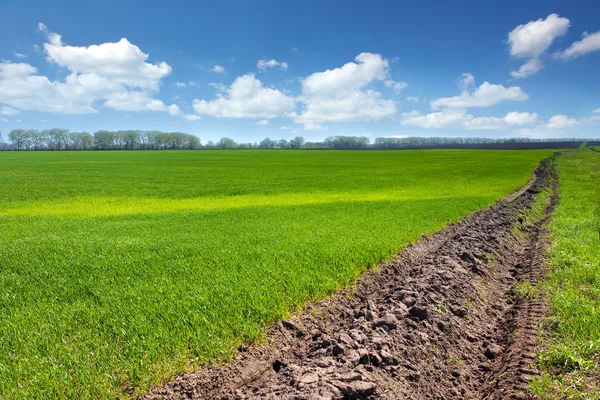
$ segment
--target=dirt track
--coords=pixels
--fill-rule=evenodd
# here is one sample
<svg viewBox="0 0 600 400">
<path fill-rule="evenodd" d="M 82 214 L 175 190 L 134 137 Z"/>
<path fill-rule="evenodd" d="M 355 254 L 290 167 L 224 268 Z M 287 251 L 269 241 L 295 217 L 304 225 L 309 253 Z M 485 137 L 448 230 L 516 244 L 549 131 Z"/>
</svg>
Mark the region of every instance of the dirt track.
<svg viewBox="0 0 600 400">
<path fill-rule="evenodd" d="M 533 222 L 522 214 L 531 206 L 536 194 L 548 186 L 552 188 L 550 205 L 546 210 L 546 216 L 550 214 L 557 197 L 554 185 L 554 172 L 546 160 L 536 171 L 534 180 L 524 189 L 491 207 L 478 212 L 407 248 L 393 261 L 363 275 L 354 288 L 340 292 L 330 299 L 311 306 L 303 313 L 278 324 L 269 332 L 267 343 L 241 350 L 231 363 L 220 367 L 203 369 L 180 377 L 146 395 L 144 399 L 405 399 L 482 399 L 527 398 L 527 382 L 535 373 L 536 328 L 544 313 L 544 301 L 537 299 L 519 299 L 513 294 L 518 281 L 537 281 L 544 274 L 545 226 L 547 217 Z"/>
</svg>

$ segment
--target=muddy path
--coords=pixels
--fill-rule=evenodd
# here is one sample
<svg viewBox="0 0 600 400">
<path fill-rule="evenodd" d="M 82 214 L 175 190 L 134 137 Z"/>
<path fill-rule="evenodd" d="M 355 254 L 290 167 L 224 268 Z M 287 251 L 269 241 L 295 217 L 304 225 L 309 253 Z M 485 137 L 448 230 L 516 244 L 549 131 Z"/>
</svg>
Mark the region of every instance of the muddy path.
<svg viewBox="0 0 600 400">
<path fill-rule="evenodd" d="M 480 399 L 527 398 L 527 383 L 535 374 L 535 350 L 538 324 L 545 311 L 543 300 L 519 297 L 515 294 L 524 282 L 536 282 L 544 275 L 545 225 L 557 198 L 551 161 L 546 159 L 537 169 L 528 185 L 500 202 L 409 246 L 392 261 L 364 274 L 353 288 L 341 291 L 331 298 L 307 307 L 306 311 L 278 324 L 268 333 L 266 343 L 240 349 L 232 363 L 219 367 L 205 368 L 179 377 L 146 395 L 145 399 L 447 399 L 457 398 Z M 550 202 L 541 218 L 534 220 L 527 216 L 537 194 L 550 187 Z"/>
</svg>

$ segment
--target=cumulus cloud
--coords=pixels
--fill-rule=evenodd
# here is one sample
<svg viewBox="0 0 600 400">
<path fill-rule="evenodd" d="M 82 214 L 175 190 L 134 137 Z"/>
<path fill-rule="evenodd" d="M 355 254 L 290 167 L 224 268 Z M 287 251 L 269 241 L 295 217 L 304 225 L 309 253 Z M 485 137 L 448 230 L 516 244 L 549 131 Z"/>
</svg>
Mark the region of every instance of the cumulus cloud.
<svg viewBox="0 0 600 400">
<path fill-rule="evenodd" d="M 401 124 L 406 125 L 415 126 L 423 128 L 443 128 L 461 125 L 466 120 L 471 119 L 474 117 L 466 113 L 466 110 L 456 109 L 446 109 L 439 112 L 435 112 L 427 114 L 423 114 L 418 111 L 414 111 L 401 114 Z"/>
<path fill-rule="evenodd" d="M 25 58 L 28 56 L 26 55 L 21 53 L 15 52 L 14 55 L 15 57 L 20 58 Z"/>
<path fill-rule="evenodd" d="M 510 75 L 515 79 L 526 78 L 532 76 L 543 68 L 543 62 L 538 59 L 531 59 L 521 66 L 518 71 L 511 71 Z"/>
<path fill-rule="evenodd" d="M 465 78 L 465 73 L 459 81 L 458 87 L 463 90 L 460 95 L 447 98 L 440 98 L 430 102 L 432 109 L 436 110 L 442 108 L 454 108 L 463 109 L 475 107 L 487 107 L 492 106 L 504 101 L 520 101 L 525 100 L 529 97 L 520 87 L 516 86 L 506 88 L 502 85 L 491 84 L 487 81 L 473 91 L 469 91 L 469 87 L 473 85 L 474 80 L 471 75 Z"/>
<path fill-rule="evenodd" d="M 587 32 L 583 32 L 583 39 L 574 43 L 566 49 L 559 51 L 554 54 L 555 58 L 566 60 L 573 59 L 587 54 L 596 51 L 600 51 L 600 31 L 590 34 Z"/>
<path fill-rule="evenodd" d="M 470 73 L 463 73 L 457 80 L 457 86 L 461 92 L 463 92 L 467 91 L 474 86 L 475 82 L 475 80 L 474 76 Z"/>
<path fill-rule="evenodd" d="M 557 38 L 565 35 L 570 25 L 569 19 L 560 16 L 556 14 L 551 14 L 544 19 L 540 19 L 536 21 L 531 21 L 526 24 L 519 25 L 508 34 L 508 41 L 511 55 L 518 58 L 529 59 L 518 71 L 512 71 L 511 74 L 514 78 L 522 78 L 530 76 L 534 74 L 542 68 L 543 64 L 539 61 L 539 57 L 546 51 Z"/>
<path fill-rule="evenodd" d="M 509 112 L 504 118 L 505 122 L 510 125 L 521 125 L 532 124 L 536 122 L 538 118 L 538 113 L 518 112 Z"/>
<path fill-rule="evenodd" d="M 193 114 L 187 114 L 183 117 L 187 120 L 192 121 L 196 121 L 201 119 L 201 117 L 197 115 Z"/>
<path fill-rule="evenodd" d="M 371 90 L 365 91 L 355 91 L 342 98 L 316 97 L 307 98 L 303 100 L 306 108 L 301 114 L 291 114 L 294 122 L 304 124 L 307 130 L 323 129 L 322 122 L 341 122 L 357 120 L 379 120 L 390 116 L 396 113 L 396 106 L 395 102 L 381 98 L 381 93 Z"/>
<path fill-rule="evenodd" d="M 384 86 L 391 88 L 394 92 L 399 93 L 409 85 L 405 82 L 397 82 L 393 80 L 389 79 L 384 82 Z"/>
<path fill-rule="evenodd" d="M 225 72 L 225 71 L 224 67 L 223 67 L 219 65 L 215 65 L 214 67 L 213 65 L 212 71 L 217 73 L 221 73 Z"/>
<path fill-rule="evenodd" d="M 402 114 L 401 119 L 401 124 L 426 128 L 460 128 L 470 130 L 490 130 L 505 129 L 514 126 L 520 126 L 534 123 L 538 117 L 535 113 L 531 114 L 526 112 L 521 113 L 517 112 L 511 112 L 501 118 L 492 116 L 480 117 L 475 117 L 467 112 L 465 109 L 444 109 L 444 110 L 427 114 L 423 114 L 417 111 Z"/>
<path fill-rule="evenodd" d="M 563 129 L 572 128 L 580 124 L 577 119 L 568 117 L 560 114 L 552 116 L 546 126 L 549 129 L 558 130 Z"/>
<path fill-rule="evenodd" d="M 28 64 L 4 62 L 0 64 L 0 102 L 19 109 L 67 114 L 97 113 L 97 111 L 92 105 L 96 98 L 107 95 L 114 88 L 110 83 L 95 76 L 70 74 L 64 82 L 50 81 L 47 77 L 38 75 L 36 68 Z"/>
<path fill-rule="evenodd" d="M 49 42 L 43 46 L 48 60 L 66 68 L 75 73 L 86 74 L 94 74 L 106 78 L 123 85 L 145 89 L 157 90 L 160 80 L 171 73 L 172 69 L 168 64 L 164 62 L 153 64 L 146 62 L 149 56 L 141 51 L 138 46 L 131 44 L 125 37 L 115 43 L 105 43 L 86 47 L 80 46 L 70 46 L 62 44 L 62 37 L 58 34 L 49 32 L 45 28 Z"/>
<path fill-rule="evenodd" d="M 306 78 L 302 82 L 303 91 L 306 95 L 319 96 L 329 96 L 336 95 L 340 93 L 347 94 L 360 89 L 375 80 L 383 81 L 389 76 L 389 63 L 378 54 L 366 53 L 361 53 L 355 59 L 356 62 L 349 62 L 342 67 L 315 73 Z"/>
<path fill-rule="evenodd" d="M 161 100 L 151 98 L 147 93 L 139 91 L 127 91 L 110 94 L 104 104 L 104 106 L 118 110 L 125 111 L 164 111 L 174 116 L 181 115 L 181 111 L 177 105 L 166 106 Z"/>
<path fill-rule="evenodd" d="M 522 129 L 521 134 L 532 137 L 558 137 L 566 134 L 572 136 L 576 136 L 569 132 L 571 131 L 582 123 L 575 118 L 569 117 L 565 115 L 559 114 L 551 117 L 547 123 L 543 123 L 531 129 Z"/>
<path fill-rule="evenodd" d="M 295 123 L 303 123 L 306 130 L 325 129 L 324 123 L 363 120 L 379 120 L 391 116 L 396 113 L 396 102 L 385 98 L 377 91 L 366 87 L 376 81 L 384 81 L 389 80 L 389 62 L 379 54 L 361 53 L 355 58 L 355 62 L 350 62 L 338 68 L 315 73 L 302 80 L 302 94 L 299 99 L 303 104 L 305 108 L 301 113 L 294 113 L 290 114 Z"/>
<path fill-rule="evenodd" d="M 20 111 L 16 109 L 7 106 L 3 106 L 1 107 L 0 108 L 0 115 L 4 115 L 11 116 L 18 114 Z"/>
<path fill-rule="evenodd" d="M 96 103 L 103 102 L 108 107 L 126 110 L 164 111 L 174 115 L 179 115 L 181 110 L 175 105 L 167 106 L 161 101 L 152 98 L 152 93 L 158 90 L 162 78 L 171 72 L 171 67 L 165 63 L 152 64 L 147 62 L 148 56 L 125 38 L 116 43 L 106 43 L 84 47 L 64 45 L 61 35 L 49 31 L 45 24 L 39 23 L 38 30 L 46 35 L 47 43 L 43 44 L 47 60 L 69 70 L 69 75 L 62 81 L 51 81 L 45 76 L 39 75 L 37 68 L 25 63 L 16 63 L 4 62 L 0 63 L 0 102 L 19 109 L 68 114 L 97 113 Z"/>
<path fill-rule="evenodd" d="M 282 116 L 295 108 L 295 102 L 293 98 L 288 96 L 276 89 L 268 88 L 264 87 L 261 81 L 256 79 L 255 75 L 250 73 L 239 77 L 234 81 L 230 87 L 215 85 L 219 92 L 216 99 L 209 101 L 196 99 L 192 102 L 196 113 L 209 115 L 216 117 L 241 118 L 272 118 Z"/>
<path fill-rule="evenodd" d="M 420 98 L 416 96 L 408 96 L 406 99 L 407 101 L 412 102 L 419 102 L 420 100 Z"/>
<path fill-rule="evenodd" d="M 262 120 L 255 122 L 255 124 L 261 126 L 265 126 L 269 124 L 269 120 L 265 119 L 263 120 Z"/>
<path fill-rule="evenodd" d="M 268 68 L 279 68 L 283 71 L 286 71 L 289 65 L 285 62 L 279 62 L 274 59 L 268 60 L 269 61 L 262 59 L 257 62 L 257 67 L 259 71 L 263 72 Z"/>
<path fill-rule="evenodd" d="M 183 82 L 175 82 L 173 85 L 177 87 L 182 88 L 186 87 L 186 84 Z"/>
</svg>

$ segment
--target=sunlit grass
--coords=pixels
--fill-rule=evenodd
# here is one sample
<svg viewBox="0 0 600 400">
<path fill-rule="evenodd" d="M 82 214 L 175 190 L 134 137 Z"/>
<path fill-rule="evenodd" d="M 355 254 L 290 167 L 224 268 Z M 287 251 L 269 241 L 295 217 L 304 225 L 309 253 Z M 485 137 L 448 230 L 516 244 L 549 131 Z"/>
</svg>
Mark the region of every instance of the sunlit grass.
<svg viewBox="0 0 600 400">
<path fill-rule="evenodd" d="M 240 343 L 260 338 L 264 327 L 312 299 L 318 299 L 353 281 L 361 272 L 387 258 L 408 243 L 497 200 L 530 179 L 532 168 L 551 151 L 426 151 L 180 152 L 0 153 L 0 349 L 0 398 L 109 398 L 133 396 L 195 364 L 226 360 Z"/>
<path fill-rule="evenodd" d="M 600 154 L 585 148 L 565 152 L 558 160 L 561 201 L 550 223 L 552 243 L 549 254 L 551 269 L 547 282 L 547 287 L 552 308 L 550 339 L 543 343 L 544 349 L 539 355 L 540 364 L 544 369 L 544 375 L 531 386 L 542 398 L 599 398 L 600 368 L 598 364 L 600 360 Z"/>
</svg>

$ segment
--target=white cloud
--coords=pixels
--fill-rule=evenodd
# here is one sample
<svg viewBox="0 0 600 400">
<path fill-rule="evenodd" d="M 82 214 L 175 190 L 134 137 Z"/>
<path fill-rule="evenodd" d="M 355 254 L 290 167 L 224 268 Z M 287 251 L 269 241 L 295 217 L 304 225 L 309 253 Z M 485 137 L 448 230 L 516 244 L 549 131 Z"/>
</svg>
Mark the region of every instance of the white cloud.
<svg viewBox="0 0 600 400">
<path fill-rule="evenodd" d="M 137 47 L 124 38 L 115 43 L 106 43 L 84 47 L 63 45 L 61 36 L 55 33 L 51 33 L 46 30 L 49 41 L 43 45 L 48 60 L 67 68 L 74 73 L 87 74 L 94 74 L 106 78 L 123 85 L 145 89 L 157 90 L 161 79 L 170 74 L 172 69 L 167 63 L 163 62 L 156 64 L 147 63 L 148 55 L 144 53 Z"/>
<path fill-rule="evenodd" d="M 566 60 L 573 59 L 587 54 L 596 51 L 600 51 L 600 31 L 590 34 L 588 32 L 584 32 L 582 40 L 575 42 L 565 50 L 559 51 L 554 54 L 555 57 Z"/>
<path fill-rule="evenodd" d="M 533 123 L 537 120 L 537 114 L 511 112 L 502 118 L 490 116 L 482 117 L 475 117 L 467 112 L 465 109 L 444 109 L 444 110 L 427 114 L 422 114 L 417 111 L 402 114 L 401 124 L 415 126 L 423 128 L 460 128 L 470 130 L 489 130 L 506 129 L 516 125 L 520 126 Z"/>
<path fill-rule="evenodd" d="M 48 30 L 44 24 L 40 23 L 37 29 L 46 35 L 47 41 L 44 45 L 47 61 L 55 63 L 67 69 L 69 73 L 63 81 L 51 81 L 45 76 L 39 75 L 37 68 L 25 63 L 0 62 L 0 102 L 19 109 L 68 114 L 97 113 L 96 105 L 103 102 L 106 106 L 117 109 L 163 111 L 168 112 L 172 115 L 180 115 L 180 110 L 176 105 L 166 106 L 162 101 L 153 99 L 152 92 L 158 90 L 162 78 L 171 72 L 171 67 L 167 63 L 151 64 L 146 62 L 149 56 L 125 39 L 115 43 L 107 43 L 85 47 L 76 47 L 63 44 L 61 36 Z"/>
<path fill-rule="evenodd" d="M 308 123 L 304 123 L 304 129 L 308 131 L 324 131 L 328 130 L 328 127 L 321 124 L 310 122 L 306 122 Z M 296 131 L 292 129 L 292 133 L 296 133 Z"/>
<path fill-rule="evenodd" d="M 414 111 L 402 114 L 401 119 L 401 124 L 415 126 L 425 128 L 443 128 L 460 125 L 466 120 L 472 119 L 474 117 L 468 114 L 467 114 L 465 110 L 457 109 L 447 109 L 439 112 L 435 112 L 424 115 L 417 111 Z"/>
<path fill-rule="evenodd" d="M 570 25 L 569 20 L 556 14 L 551 14 L 545 19 L 541 19 L 517 26 L 515 29 L 508 34 L 508 41 L 510 48 L 511 55 L 521 58 L 536 58 L 542 55 L 550 46 L 555 39 L 565 35 Z"/>
<path fill-rule="evenodd" d="M 508 41 L 511 55 L 518 58 L 529 59 L 518 71 L 512 71 L 511 74 L 514 78 L 522 78 L 530 76 L 534 74 L 542 68 L 543 64 L 539 61 L 539 57 L 549 48 L 556 38 L 560 37 L 565 35 L 570 25 L 569 20 L 556 14 L 551 14 L 545 19 L 541 19 L 517 26 L 515 29 L 508 34 Z"/>
<path fill-rule="evenodd" d="M 399 93 L 409 85 L 405 82 L 397 82 L 393 80 L 389 79 L 384 82 L 385 86 L 393 89 L 395 93 Z"/>
<path fill-rule="evenodd" d="M 577 135 L 572 132 L 574 128 L 582 124 L 577 119 L 566 116 L 566 115 L 559 114 L 551 117 L 547 123 L 543 123 L 531 129 L 523 129 L 520 131 L 522 135 L 533 137 L 557 137 L 567 135 L 571 137 Z"/>
<path fill-rule="evenodd" d="M 516 86 L 507 88 L 502 85 L 491 84 L 487 81 L 472 92 L 468 92 L 468 87 L 463 84 L 458 85 L 466 88 L 460 95 L 448 98 L 442 98 L 434 100 L 430 102 L 432 109 L 436 110 L 442 108 L 457 108 L 462 109 L 476 107 L 487 107 L 492 106 L 504 101 L 520 101 L 525 100 L 529 97 L 520 87 Z"/>
<path fill-rule="evenodd" d="M 255 125 L 264 126 L 268 125 L 269 123 L 270 122 L 266 119 L 265 119 L 263 120 L 262 120 L 255 122 Z"/>
<path fill-rule="evenodd" d="M 197 113 L 209 115 L 216 117 L 243 118 L 272 118 L 280 116 L 292 111 L 295 107 L 295 100 L 276 89 L 265 88 L 260 80 L 256 79 L 255 74 L 247 74 L 237 78 L 230 87 L 218 87 L 219 92 L 216 99 L 210 101 L 194 99 L 193 106 Z"/>
<path fill-rule="evenodd" d="M 292 114 L 293 122 L 305 124 L 305 129 L 312 129 L 307 126 L 316 126 L 323 122 L 341 122 L 357 120 L 379 120 L 390 116 L 396 113 L 396 103 L 391 100 L 382 99 L 380 93 L 372 90 L 366 91 L 355 91 L 342 98 L 318 97 L 311 97 L 303 99 L 306 109 L 300 114 Z"/>
<path fill-rule="evenodd" d="M 15 52 L 14 55 L 15 57 L 20 58 L 27 58 L 27 55 L 21 53 Z"/>
<path fill-rule="evenodd" d="M 168 112 L 170 115 L 175 116 L 181 115 L 181 111 L 177 105 L 166 106 L 161 100 L 151 98 L 147 93 L 139 91 L 127 91 L 125 92 L 113 93 L 108 96 L 108 98 L 104 104 L 104 106 L 118 110 L 125 111 L 161 111 Z"/>
<path fill-rule="evenodd" d="M 457 86 L 461 92 L 463 92 L 467 91 L 472 87 L 473 87 L 475 83 L 475 79 L 473 75 L 470 73 L 463 73 L 457 80 Z"/>
<path fill-rule="evenodd" d="M 262 59 L 257 62 L 257 68 L 262 72 L 263 72 L 268 68 L 279 68 L 283 71 L 287 71 L 288 65 L 286 62 L 279 62 L 274 59 L 268 60 L 269 61 L 265 60 Z"/>
<path fill-rule="evenodd" d="M 41 48 L 36 44 L 35 43 L 33 47 L 34 51 L 39 52 L 41 52 Z"/>
<path fill-rule="evenodd" d="M 339 68 L 315 73 L 306 78 L 302 82 L 303 92 L 307 95 L 316 96 L 318 95 L 327 96 L 343 94 L 347 94 L 362 88 L 376 79 L 382 81 L 388 77 L 389 73 L 389 62 L 377 54 L 365 53 L 361 53 L 354 59 L 358 63 L 350 62 Z"/>
<path fill-rule="evenodd" d="M 516 79 L 529 77 L 533 75 L 539 71 L 543 68 L 543 62 L 538 59 L 531 59 L 521 66 L 518 71 L 511 71 L 510 75 Z"/>
<path fill-rule="evenodd" d="M 568 117 L 560 114 L 552 116 L 546 126 L 548 129 L 559 130 L 576 127 L 575 126 L 579 125 L 579 121 L 577 119 Z"/>
<path fill-rule="evenodd" d="M 522 125 L 531 124 L 536 122 L 538 118 L 538 113 L 518 112 L 509 112 L 504 118 L 505 122 L 510 125 Z"/>
<path fill-rule="evenodd" d="M 389 62 L 378 54 L 362 53 L 355 58 L 355 62 L 350 62 L 339 68 L 315 73 L 302 80 L 302 94 L 299 99 L 305 105 L 305 110 L 298 114 L 293 112 L 290 116 L 296 123 L 301 123 L 305 125 L 305 129 L 312 130 L 325 128 L 322 124 L 326 122 L 338 122 L 362 120 L 378 120 L 391 116 L 396 113 L 396 105 L 394 101 L 382 98 L 381 93 L 371 89 L 366 89 L 366 86 L 376 81 L 384 81 L 389 80 Z"/>
<path fill-rule="evenodd" d="M 217 73 L 221 73 L 225 72 L 225 71 L 224 67 L 223 67 L 219 65 L 215 65 L 214 67 L 213 65 L 212 71 Z"/>
<path fill-rule="evenodd" d="M 201 119 L 201 117 L 197 115 L 193 114 L 187 114 L 183 117 L 187 120 L 192 121 L 196 121 Z"/>
<path fill-rule="evenodd" d="M 281 125 L 280 130 L 289 130 L 293 128 L 286 126 L 282 126 Z"/>
<path fill-rule="evenodd" d="M 199 84 L 198 83 L 193 81 L 189 81 L 188 84 L 189 86 L 194 87 L 199 87 Z"/>
<path fill-rule="evenodd" d="M 4 115 L 11 116 L 18 114 L 20 111 L 16 109 L 7 106 L 3 106 L 1 107 L 0 108 L 0 115 Z"/>
<path fill-rule="evenodd" d="M 0 122 L 7 122 L 9 121 L 5 118 L 0 118 Z"/>
<path fill-rule="evenodd" d="M 416 96 L 408 96 L 406 99 L 407 101 L 412 102 L 419 102 L 420 100 L 420 98 Z"/>
<path fill-rule="evenodd" d="M 0 102 L 19 109 L 68 114 L 97 113 L 97 111 L 92 105 L 95 99 L 106 95 L 115 88 L 110 83 L 96 76 L 84 75 L 80 76 L 73 74 L 69 75 L 64 82 L 50 81 L 47 77 L 38 75 L 36 68 L 28 64 L 5 63 L 0 63 Z"/>
<path fill-rule="evenodd" d="M 173 85 L 177 87 L 182 88 L 186 87 L 186 84 L 183 82 L 175 82 Z"/>
</svg>

